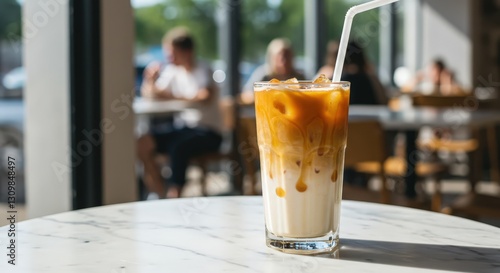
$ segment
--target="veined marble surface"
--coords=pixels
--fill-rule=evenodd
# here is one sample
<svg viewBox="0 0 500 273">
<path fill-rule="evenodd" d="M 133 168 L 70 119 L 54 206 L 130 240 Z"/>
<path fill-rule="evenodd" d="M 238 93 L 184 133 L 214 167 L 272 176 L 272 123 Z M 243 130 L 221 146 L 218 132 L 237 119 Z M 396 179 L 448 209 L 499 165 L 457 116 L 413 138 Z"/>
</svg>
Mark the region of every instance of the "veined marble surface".
<svg viewBox="0 0 500 273">
<path fill-rule="evenodd" d="M 7 264 L 7 227 L 0 228 L 0 272 L 41 272 L 60 273 L 83 272 L 87 273 L 172 272 L 291 272 L 303 273 L 324 272 L 478 272 L 500 272 L 500 229 L 480 223 L 435 213 L 384 205 L 347 201 L 342 203 L 341 238 L 341 248 L 338 254 L 339 258 L 320 256 L 302 256 L 286 254 L 267 248 L 265 243 L 262 201 L 261 197 L 211 197 L 141 202 L 101 207 L 59 214 L 17 223 L 17 266 Z"/>
</svg>

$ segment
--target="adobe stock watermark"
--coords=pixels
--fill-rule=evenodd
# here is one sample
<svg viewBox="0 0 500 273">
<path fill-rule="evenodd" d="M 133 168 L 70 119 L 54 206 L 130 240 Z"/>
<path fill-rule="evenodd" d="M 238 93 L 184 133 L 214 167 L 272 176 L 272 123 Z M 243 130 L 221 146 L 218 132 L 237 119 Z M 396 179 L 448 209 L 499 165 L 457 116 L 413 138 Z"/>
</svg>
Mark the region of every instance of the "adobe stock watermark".
<svg viewBox="0 0 500 273">
<path fill-rule="evenodd" d="M 490 73 L 486 78 L 481 75 L 477 79 L 480 84 L 472 93 L 464 98 L 463 102 L 453 105 L 452 108 L 447 110 L 443 117 L 445 121 L 452 124 L 451 129 L 457 129 L 462 126 L 466 124 L 470 117 L 472 112 L 476 111 L 480 108 L 481 101 L 479 97 L 489 98 L 493 98 L 497 95 L 495 94 L 500 86 L 500 81 L 495 80 L 493 73 Z M 440 129 L 445 130 L 445 127 Z M 479 90 L 481 93 L 477 94 Z"/>
<path fill-rule="evenodd" d="M 403 3 L 399 2 L 392 4 L 396 7 L 393 9 L 379 9 L 378 16 L 372 15 L 374 19 L 362 25 L 354 25 L 351 31 L 351 39 L 359 45 L 363 49 L 368 47 L 373 41 L 375 37 L 379 35 L 379 29 L 389 27 L 394 14 L 399 14 L 404 11 L 403 7 Z"/>
<path fill-rule="evenodd" d="M 27 41 L 36 36 L 38 32 L 49 24 L 52 18 L 56 17 L 63 8 L 67 8 L 70 0 L 39 0 L 37 3 L 40 9 L 33 13 L 29 18 L 25 17 L 23 21 L 23 32 L 22 37 Z"/>
<path fill-rule="evenodd" d="M 29 43 L 39 32 L 39 31 L 49 25 L 51 20 L 57 16 L 63 9 L 68 8 L 69 0 L 40 0 L 36 3 L 38 7 L 37 11 L 30 15 L 31 16 L 26 15 L 23 17 L 22 32 L 21 34 L 17 34 L 11 32 L 6 35 L 5 40 L 16 53 L 20 53 L 22 47 L 18 44 L 22 42 Z"/>
<path fill-rule="evenodd" d="M 288 257 L 288 256 L 282 259 L 282 264 L 289 270 L 285 270 L 284 272 L 295 273 L 312 273 L 319 272 L 319 262 L 317 257 L 313 257 L 303 256 L 298 255 L 293 257 Z"/>
<path fill-rule="evenodd" d="M 189 204 L 181 203 L 178 207 L 182 217 L 185 222 L 186 226 L 187 225 L 191 224 L 191 219 L 193 216 L 203 214 L 203 213 L 209 206 L 211 202 L 212 201 L 208 198 L 197 197 L 193 198 L 189 198 Z"/>
<path fill-rule="evenodd" d="M 242 0 L 219 0 L 218 2 L 217 0 L 217 5 L 219 8 L 220 9 L 224 11 L 229 11 L 235 8 L 235 7 L 242 6 Z"/>
<path fill-rule="evenodd" d="M 202 186 L 210 188 L 210 191 L 219 193 L 228 191 L 227 186 L 232 177 L 238 177 L 242 180 L 238 182 L 244 183 L 244 176 L 247 172 L 245 163 L 255 164 L 259 156 L 258 148 L 250 143 L 257 143 L 256 137 L 252 135 L 249 139 L 240 141 L 237 146 L 236 151 L 237 158 L 223 160 L 222 168 L 219 173 L 210 174 L 206 174 L 210 183 L 202 184 Z M 229 187 L 236 186 L 230 183 Z M 193 214 L 188 215 L 184 217 L 188 218 Z M 244 191 L 243 184 L 241 184 L 243 192 Z M 196 208 L 200 208 L 197 204 Z M 255 185 L 251 186 L 255 188 Z M 205 192 L 208 189 L 204 189 Z"/>
</svg>

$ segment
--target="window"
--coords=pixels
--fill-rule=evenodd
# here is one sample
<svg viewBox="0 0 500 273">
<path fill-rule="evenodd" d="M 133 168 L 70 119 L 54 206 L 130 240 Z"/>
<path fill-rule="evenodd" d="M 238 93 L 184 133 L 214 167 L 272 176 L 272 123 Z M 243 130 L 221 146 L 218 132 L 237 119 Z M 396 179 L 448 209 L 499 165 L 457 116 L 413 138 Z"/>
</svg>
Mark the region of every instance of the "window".
<svg viewBox="0 0 500 273">
<path fill-rule="evenodd" d="M 386 20 L 382 21 L 380 15 L 380 8 L 363 13 L 359 14 L 354 19 L 351 31 L 350 40 L 357 42 L 361 47 L 365 49 L 365 53 L 374 66 L 377 67 L 380 60 L 379 48 L 380 50 L 380 27 L 389 27 Z M 349 8 L 355 5 L 358 5 L 369 1 L 365 0 L 332 0 L 330 1 L 325 1 L 327 24 L 326 32 L 325 34 L 328 38 L 328 40 L 335 40 L 339 41 L 341 36 L 344 23 L 345 16 Z"/>
<path fill-rule="evenodd" d="M 243 1 L 242 10 L 242 62 L 240 65 L 240 71 L 243 75 L 242 85 L 247 81 L 253 69 L 265 62 L 266 49 L 270 41 L 279 37 L 288 38 L 291 42 L 293 47 L 295 58 L 295 66 L 298 71 L 303 72 L 304 68 L 304 0 L 254 0 L 252 1 Z"/>
<path fill-rule="evenodd" d="M 0 3 L 0 202 L 7 202 L 7 156 L 15 158 L 16 166 L 16 200 L 18 204 L 24 201 L 24 195 L 23 145 L 23 106 L 22 95 L 25 79 L 24 69 L 22 65 L 21 7 L 19 2 L 15 0 L 2 0 Z"/>
<path fill-rule="evenodd" d="M 0 3 L 0 80 L 0 99 L 4 100 L 5 98 L 16 99 L 20 99 L 22 96 L 22 88 L 24 83 L 23 78 L 24 75 L 22 67 L 22 52 L 21 21 L 21 8 L 19 3 L 15 0 L 2 0 Z"/>
<path fill-rule="evenodd" d="M 135 9 L 136 45 L 136 89 L 138 95 L 142 77 L 142 73 L 146 65 L 152 61 L 166 62 L 161 44 L 162 38 L 167 31 L 177 26 L 184 26 L 188 28 L 194 36 L 198 58 L 211 65 L 213 69 L 219 69 L 223 67 L 219 59 L 218 40 L 218 29 L 216 19 L 218 9 L 221 4 L 216 0 L 167 0 L 163 1 L 153 0 L 134 0 L 132 3 Z M 220 78 L 215 79 L 220 82 Z"/>
</svg>

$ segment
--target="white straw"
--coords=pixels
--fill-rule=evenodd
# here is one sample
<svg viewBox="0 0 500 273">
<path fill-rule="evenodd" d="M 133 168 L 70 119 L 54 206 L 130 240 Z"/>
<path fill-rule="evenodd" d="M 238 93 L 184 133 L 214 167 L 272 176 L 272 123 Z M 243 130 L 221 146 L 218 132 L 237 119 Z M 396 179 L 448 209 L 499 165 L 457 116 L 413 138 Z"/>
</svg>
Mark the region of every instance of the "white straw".
<svg viewBox="0 0 500 273">
<path fill-rule="evenodd" d="M 339 82 L 341 78 L 342 71 L 344 64 L 347 46 L 349 41 L 350 32 L 351 32 L 352 23 L 354 16 L 360 13 L 373 9 L 399 1 L 400 0 L 375 0 L 359 5 L 351 7 L 346 14 L 341 38 L 334 73 L 333 78 L 333 82 Z"/>
</svg>

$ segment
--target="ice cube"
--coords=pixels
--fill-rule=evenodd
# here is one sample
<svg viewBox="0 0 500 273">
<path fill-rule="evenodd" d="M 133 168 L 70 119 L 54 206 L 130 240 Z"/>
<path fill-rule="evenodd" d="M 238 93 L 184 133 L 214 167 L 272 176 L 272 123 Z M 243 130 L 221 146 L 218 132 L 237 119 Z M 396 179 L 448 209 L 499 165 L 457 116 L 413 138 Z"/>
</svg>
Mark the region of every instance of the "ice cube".
<svg viewBox="0 0 500 273">
<path fill-rule="evenodd" d="M 286 114 L 286 108 L 283 102 L 279 101 L 278 102 L 277 100 L 273 102 L 273 107 L 277 110 L 282 114 Z"/>
<path fill-rule="evenodd" d="M 315 83 L 331 83 L 331 80 L 324 75 L 325 74 L 321 74 L 312 82 Z"/>
<path fill-rule="evenodd" d="M 271 137 L 271 132 L 267 118 L 263 117 L 264 118 L 259 118 L 255 121 L 257 121 L 257 126 L 258 130 L 257 131 L 258 135 L 258 139 L 259 143 L 266 143 L 270 142 L 272 135 Z"/>
<path fill-rule="evenodd" d="M 279 141 L 289 148 L 296 149 L 303 149 L 303 137 L 302 133 L 298 127 L 293 123 L 286 119 L 281 117 L 274 117 L 272 121 L 273 126 L 272 126 L 276 134 Z"/>
<path fill-rule="evenodd" d="M 274 92 L 272 98 L 272 109 L 270 114 L 273 115 L 284 115 L 289 120 L 294 120 L 296 117 L 300 112 L 300 108 L 298 109 L 297 110 L 296 102 L 291 98 L 289 93 L 287 92 Z"/>
<path fill-rule="evenodd" d="M 287 90 L 288 89 L 297 90 L 301 88 L 301 86 L 296 83 L 300 83 L 299 82 L 296 78 L 293 78 L 289 79 L 283 82 L 291 85 L 286 85 Z"/>
<path fill-rule="evenodd" d="M 288 109 L 287 105 L 291 105 L 288 103 L 290 103 L 286 95 L 282 92 L 275 92 L 272 97 L 273 107 L 274 110 L 277 111 L 282 114 L 286 114 Z"/>
<path fill-rule="evenodd" d="M 324 128 L 324 124 L 322 120 L 320 118 L 316 117 L 313 121 L 308 124 L 307 129 L 307 139 L 310 144 L 311 147 L 316 147 L 320 144 L 323 133 Z"/>
<path fill-rule="evenodd" d="M 284 83 L 298 83 L 300 82 L 296 79 L 298 78 L 293 77 L 295 78 L 286 79 L 288 80 L 284 81 Z"/>
<path fill-rule="evenodd" d="M 273 85 L 268 86 L 266 89 L 266 91 L 279 90 L 283 89 L 281 88 L 279 84 L 281 83 L 281 81 L 275 78 L 271 79 L 268 83 Z"/>
<path fill-rule="evenodd" d="M 325 113 L 327 117 L 331 118 L 335 118 L 339 109 L 341 103 L 343 98 L 341 93 L 338 91 L 333 91 L 335 92 L 331 92 L 330 97 L 328 100 L 327 105 L 326 113 Z"/>
</svg>

